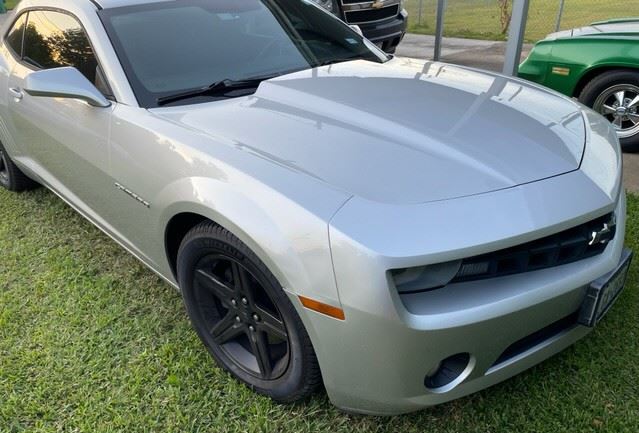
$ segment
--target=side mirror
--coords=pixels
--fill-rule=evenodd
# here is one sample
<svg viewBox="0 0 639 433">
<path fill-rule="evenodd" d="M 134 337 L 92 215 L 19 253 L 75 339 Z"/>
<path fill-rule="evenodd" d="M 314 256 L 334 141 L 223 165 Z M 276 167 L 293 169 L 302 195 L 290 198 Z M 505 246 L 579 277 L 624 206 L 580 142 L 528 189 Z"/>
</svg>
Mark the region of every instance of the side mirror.
<svg viewBox="0 0 639 433">
<path fill-rule="evenodd" d="M 350 25 L 351 29 L 353 30 L 361 36 L 364 36 L 362 31 L 359 25 L 353 24 L 354 25 Z"/>
<path fill-rule="evenodd" d="M 88 79 L 74 67 L 62 67 L 57 68 L 33 72 L 27 75 L 24 87 L 24 91 L 31 96 L 61 98 L 78 99 L 87 102 L 89 105 L 97 107 L 108 107 L 112 104 Z"/>
</svg>

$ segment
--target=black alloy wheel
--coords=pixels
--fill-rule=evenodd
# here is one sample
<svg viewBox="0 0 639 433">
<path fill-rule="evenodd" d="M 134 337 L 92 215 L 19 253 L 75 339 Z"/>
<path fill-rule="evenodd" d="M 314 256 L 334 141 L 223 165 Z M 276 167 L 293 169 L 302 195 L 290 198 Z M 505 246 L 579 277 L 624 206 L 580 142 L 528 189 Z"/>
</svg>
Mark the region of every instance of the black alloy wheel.
<svg viewBox="0 0 639 433">
<path fill-rule="evenodd" d="M 311 341 L 295 308 L 275 277 L 258 257 L 242 242 L 227 230 L 207 220 L 189 231 L 180 245 L 177 261 L 177 277 L 191 322 L 201 340 L 220 366 L 259 393 L 266 395 L 279 402 L 293 402 L 310 396 L 321 382 L 321 374 Z"/>
<path fill-rule="evenodd" d="M 195 268 L 195 292 L 199 313 L 208 331 L 207 338 L 220 347 L 230 361 L 248 373 L 265 381 L 280 377 L 288 365 L 289 359 L 289 347 L 288 334 L 280 314 L 275 305 L 255 276 L 243 265 L 232 257 L 218 254 L 210 254 L 201 258 Z"/>
</svg>

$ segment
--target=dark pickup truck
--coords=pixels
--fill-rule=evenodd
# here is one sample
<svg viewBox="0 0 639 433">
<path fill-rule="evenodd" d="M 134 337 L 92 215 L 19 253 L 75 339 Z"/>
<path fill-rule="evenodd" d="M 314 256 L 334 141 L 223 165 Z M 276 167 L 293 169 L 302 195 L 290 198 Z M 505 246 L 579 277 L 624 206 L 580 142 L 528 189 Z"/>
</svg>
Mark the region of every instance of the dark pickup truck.
<svg viewBox="0 0 639 433">
<path fill-rule="evenodd" d="M 365 37 L 379 46 L 385 51 L 390 53 L 394 52 L 397 46 L 401 41 L 405 33 L 407 24 L 407 13 L 403 6 L 403 0 L 311 0 L 336 15 L 348 24 L 359 26 Z"/>
</svg>

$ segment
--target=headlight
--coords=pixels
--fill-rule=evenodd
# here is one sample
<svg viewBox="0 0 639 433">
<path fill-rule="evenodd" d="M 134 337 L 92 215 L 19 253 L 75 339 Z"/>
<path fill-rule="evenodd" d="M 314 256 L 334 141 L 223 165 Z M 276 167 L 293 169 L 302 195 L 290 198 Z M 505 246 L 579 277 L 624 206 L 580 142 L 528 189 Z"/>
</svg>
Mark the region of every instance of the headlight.
<svg viewBox="0 0 639 433">
<path fill-rule="evenodd" d="M 440 288 L 448 284 L 460 271 L 462 260 L 448 262 L 419 267 L 391 270 L 391 276 L 396 287 L 399 293 L 411 293 Z M 473 272 L 473 270 L 469 269 L 465 272 Z"/>
<path fill-rule="evenodd" d="M 330 12 L 335 13 L 335 9 L 334 0 L 310 0 Z"/>
</svg>

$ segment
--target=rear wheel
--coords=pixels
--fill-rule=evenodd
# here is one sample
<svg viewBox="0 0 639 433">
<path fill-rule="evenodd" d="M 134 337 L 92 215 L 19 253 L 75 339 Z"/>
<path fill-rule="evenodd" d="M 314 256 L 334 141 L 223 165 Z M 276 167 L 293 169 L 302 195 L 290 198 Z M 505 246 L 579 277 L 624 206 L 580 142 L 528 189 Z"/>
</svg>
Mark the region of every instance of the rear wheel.
<svg viewBox="0 0 639 433">
<path fill-rule="evenodd" d="M 579 98 L 580 102 L 591 107 L 609 120 L 613 125 L 620 139 L 623 151 L 634 152 L 639 151 L 639 72 L 618 70 L 605 73 L 596 77 L 586 85 Z"/>
<path fill-rule="evenodd" d="M 4 146 L 0 142 L 0 186 L 1 186 L 8 190 L 17 192 L 35 188 L 39 185 L 29 178 L 23 173 L 20 170 L 11 160 L 9 156 L 6 152 Z"/>
<path fill-rule="evenodd" d="M 291 402 L 305 398 L 313 392 L 321 381 L 319 367 L 309 338 L 295 309 L 272 274 L 247 246 L 229 232 L 211 222 L 204 222 L 190 231 L 182 242 L 178 254 L 178 278 L 183 294 L 188 314 L 197 333 L 211 354 L 224 369 L 256 391 L 281 402 Z"/>
</svg>

